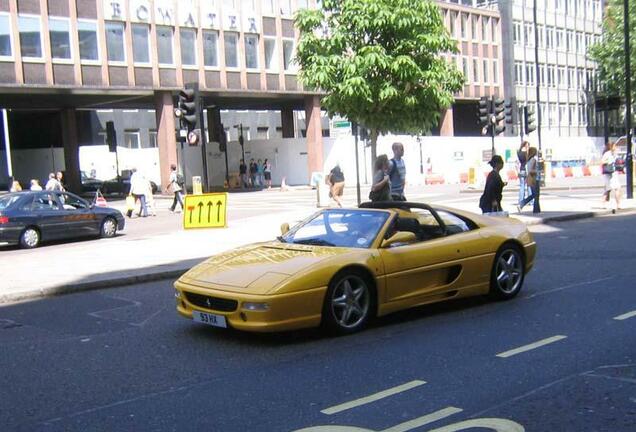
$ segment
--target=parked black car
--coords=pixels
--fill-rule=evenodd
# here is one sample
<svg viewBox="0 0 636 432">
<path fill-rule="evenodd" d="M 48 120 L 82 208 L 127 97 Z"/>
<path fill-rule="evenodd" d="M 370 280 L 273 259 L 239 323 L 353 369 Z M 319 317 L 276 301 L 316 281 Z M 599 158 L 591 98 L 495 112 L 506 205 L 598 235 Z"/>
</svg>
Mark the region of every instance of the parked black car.
<svg viewBox="0 0 636 432">
<path fill-rule="evenodd" d="M 117 178 L 106 180 L 101 180 L 89 177 L 85 172 L 81 171 L 82 193 L 84 195 L 94 194 L 98 190 L 105 195 L 110 195 L 114 194 L 121 195 L 127 195 L 130 190 L 130 177 L 121 177 L 119 182 Z M 152 181 L 150 181 L 152 192 L 154 194 L 158 192 L 158 187 L 156 183 Z"/>
<path fill-rule="evenodd" d="M 90 236 L 113 237 L 118 230 L 124 230 L 125 220 L 121 212 L 115 209 L 103 207 L 96 207 L 85 200 L 69 192 L 45 191 L 32 192 L 28 191 L 8 194 L 0 197 L 0 243 L 18 244 L 24 248 L 35 248 L 45 241 Z"/>
</svg>

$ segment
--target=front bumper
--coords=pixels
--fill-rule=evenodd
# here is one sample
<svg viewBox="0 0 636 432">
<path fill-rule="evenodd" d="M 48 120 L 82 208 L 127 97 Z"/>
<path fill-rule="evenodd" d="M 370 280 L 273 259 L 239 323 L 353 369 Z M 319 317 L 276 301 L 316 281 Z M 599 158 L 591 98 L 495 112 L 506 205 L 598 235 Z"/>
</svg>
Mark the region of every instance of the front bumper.
<svg viewBox="0 0 636 432">
<path fill-rule="evenodd" d="M 192 319 L 192 311 L 196 310 L 225 316 L 229 326 L 239 330 L 258 332 L 273 332 L 320 326 L 323 301 L 327 287 L 321 287 L 290 294 L 270 295 L 253 295 L 226 291 L 213 288 L 202 288 L 177 281 L 174 286 L 177 292 L 176 305 L 178 313 L 187 319 Z M 200 304 L 196 304 L 188 297 L 188 293 L 210 297 L 213 303 L 211 307 Z M 262 311 L 243 310 L 242 305 L 247 302 L 254 303 L 268 303 L 269 309 Z M 235 309 L 228 305 L 236 301 Z"/>
</svg>

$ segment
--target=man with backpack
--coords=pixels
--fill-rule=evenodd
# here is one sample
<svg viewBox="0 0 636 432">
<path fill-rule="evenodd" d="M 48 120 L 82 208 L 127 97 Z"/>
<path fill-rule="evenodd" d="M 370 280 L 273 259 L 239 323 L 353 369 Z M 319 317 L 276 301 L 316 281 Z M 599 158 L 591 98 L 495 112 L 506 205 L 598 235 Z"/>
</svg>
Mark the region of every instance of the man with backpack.
<svg viewBox="0 0 636 432">
<path fill-rule="evenodd" d="M 393 201 L 406 201 L 406 197 L 404 196 L 404 192 L 406 173 L 405 163 L 402 158 L 404 154 L 404 148 L 402 143 L 396 142 L 392 146 L 394 157 L 389 162 L 389 177 L 391 185 L 391 195 Z"/>
<path fill-rule="evenodd" d="M 178 203 L 181 207 L 182 211 L 184 207 L 183 203 L 182 192 L 185 186 L 185 179 L 182 175 L 177 172 L 177 167 L 174 163 L 170 167 L 171 171 L 169 179 L 169 187 L 172 191 L 174 193 L 174 197 L 172 205 L 169 209 L 174 212 Z"/>
</svg>

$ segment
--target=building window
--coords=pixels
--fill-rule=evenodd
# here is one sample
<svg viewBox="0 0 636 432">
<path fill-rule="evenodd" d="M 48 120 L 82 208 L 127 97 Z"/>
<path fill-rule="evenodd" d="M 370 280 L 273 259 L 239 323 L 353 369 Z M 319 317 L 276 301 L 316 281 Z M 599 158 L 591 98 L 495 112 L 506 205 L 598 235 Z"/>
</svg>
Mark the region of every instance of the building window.
<svg viewBox="0 0 636 432">
<path fill-rule="evenodd" d="M 269 139 L 269 127 L 259 127 L 261 126 L 257 127 L 257 134 L 256 139 Z"/>
<path fill-rule="evenodd" d="M 308 7 L 308 0 L 297 0 L 297 9 L 307 9 Z"/>
<path fill-rule="evenodd" d="M 526 85 L 534 85 L 535 83 L 535 63 L 533 62 L 527 62 L 526 65 L 525 69 L 526 73 Z"/>
<path fill-rule="evenodd" d="M 158 147 L 157 132 L 156 130 L 150 130 L 149 133 L 149 147 L 152 148 L 156 148 Z"/>
<path fill-rule="evenodd" d="M 526 45 L 526 46 L 533 47 L 534 45 L 534 28 L 532 23 L 525 23 L 524 26 L 524 37 Z"/>
<path fill-rule="evenodd" d="M 180 28 L 180 37 L 181 59 L 182 65 L 187 66 L 193 66 L 197 64 L 196 57 L 196 30 L 189 28 Z"/>
<path fill-rule="evenodd" d="M 565 31 L 564 29 L 562 30 L 556 30 L 556 39 L 557 49 L 564 50 L 566 50 L 565 35 Z"/>
<path fill-rule="evenodd" d="M 498 41 L 498 31 L 497 33 L 498 25 L 498 21 L 495 17 L 490 19 L 491 23 L 491 39 L 493 43 L 497 43 Z"/>
<path fill-rule="evenodd" d="M 263 14 L 271 15 L 275 15 L 275 1 L 277 0 L 262 0 L 262 8 Z"/>
<path fill-rule="evenodd" d="M 524 84 L 523 73 L 523 63 L 520 61 L 515 61 L 515 84 L 518 85 L 522 85 Z"/>
<path fill-rule="evenodd" d="M 460 30 L 460 34 L 462 39 L 467 39 L 467 26 L 468 16 L 466 13 L 462 13 L 461 15 Z"/>
<path fill-rule="evenodd" d="M 482 19 L 482 28 L 481 26 L 482 32 L 482 40 L 484 41 L 488 41 L 489 39 L 488 35 L 488 31 L 490 27 L 490 22 L 489 17 L 483 16 Z"/>
<path fill-rule="evenodd" d="M 522 37 L 522 23 L 518 21 L 514 21 L 513 24 L 513 41 L 515 45 L 521 45 L 523 44 Z"/>
<path fill-rule="evenodd" d="M 478 30 L 478 19 L 479 19 L 478 15 L 472 15 L 471 24 L 471 36 L 472 40 L 478 40 L 479 35 Z"/>
<path fill-rule="evenodd" d="M 452 37 L 456 37 L 456 25 L 457 13 L 453 11 L 450 12 L 449 27 L 450 34 Z"/>
<path fill-rule="evenodd" d="M 79 51 L 81 60 L 98 61 L 99 59 L 99 55 L 97 35 L 97 24 L 93 21 L 78 21 L 77 24 L 78 29 Z"/>
<path fill-rule="evenodd" d="M 40 32 L 40 21 L 39 17 L 34 17 L 18 16 L 18 23 L 20 39 L 20 48 L 22 57 L 29 58 L 42 58 L 42 48 Z"/>
<path fill-rule="evenodd" d="M 203 40 L 204 62 L 204 66 L 217 67 L 218 65 L 218 33 L 215 31 L 211 31 L 203 30 Z"/>
<path fill-rule="evenodd" d="M 51 50 L 51 57 L 54 59 L 60 59 L 71 60 L 70 28 L 68 19 L 49 18 L 49 31 Z"/>
<path fill-rule="evenodd" d="M 570 125 L 576 125 L 580 122 L 578 122 L 577 113 L 577 105 L 573 104 L 569 104 L 569 111 Z"/>
<path fill-rule="evenodd" d="M 585 79 L 585 75 L 583 69 L 578 69 L 577 73 L 578 79 L 577 85 L 578 84 L 577 88 L 584 89 L 586 85 Z"/>
<path fill-rule="evenodd" d="M 545 26 L 541 25 L 538 25 L 537 27 L 538 47 L 541 48 L 545 48 Z"/>
<path fill-rule="evenodd" d="M 119 22 L 106 22 L 105 26 L 106 28 L 107 55 L 108 61 L 125 62 L 124 36 L 124 24 Z"/>
<path fill-rule="evenodd" d="M 244 36 L 245 44 L 245 57 L 246 67 L 249 69 L 258 69 L 258 36 L 256 35 L 247 34 Z"/>
<path fill-rule="evenodd" d="M 575 32 L 572 30 L 567 30 L 567 48 L 569 52 L 574 52 L 576 48 L 575 41 Z"/>
<path fill-rule="evenodd" d="M 489 68 L 488 61 L 487 59 L 483 59 L 482 69 L 483 73 L 483 83 L 489 83 L 489 78 L 488 74 Z"/>
<path fill-rule="evenodd" d="M 291 0 L 279 0 L 279 3 L 281 15 L 291 15 L 292 8 L 291 4 Z"/>
<path fill-rule="evenodd" d="M 568 88 L 572 89 L 575 88 L 576 88 L 576 78 L 575 69 L 572 67 L 568 67 Z"/>
<path fill-rule="evenodd" d="M 473 73 L 473 80 L 475 84 L 478 84 L 480 80 L 479 77 L 479 63 L 477 59 L 473 59 L 472 65 Z"/>
<path fill-rule="evenodd" d="M 172 65 L 174 64 L 173 55 L 173 28 L 165 26 L 157 26 L 156 30 L 157 36 L 158 60 L 159 64 Z"/>
<path fill-rule="evenodd" d="M 132 24 L 133 59 L 135 63 L 150 63 L 149 46 L 149 26 L 145 24 Z"/>
<path fill-rule="evenodd" d="M 559 87 L 567 88 L 566 68 L 565 66 L 561 66 L 559 67 L 558 68 L 558 83 Z"/>
<path fill-rule="evenodd" d="M 498 61 L 495 59 L 493 59 L 492 64 L 493 68 L 492 75 L 493 79 L 492 80 L 494 84 L 498 84 Z"/>
<path fill-rule="evenodd" d="M 286 71 L 291 69 L 293 57 L 294 47 L 294 41 L 286 39 L 287 40 L 283 40 L 283 51 L 284 69 Z"/>
<path fill-rule="evenodd" d="M 550 26 L 546 27 L 546 45 L 547 49 L 554 49 L 555 45 L 555 28 Z"/>
<path fill-rule="evenodd" d="M 131 149 L 140 149 L 140 134 L 138 130 L 126 130 L 124 133 L 124 147 Z"/>
<path fill-rule="evenodd" d="M 0 57 L 12 57 L 12 52 L 11 33 L 9 15 L 0 14 Z"/>
<path fill-rule="evenodd" d="M 577 44 L 577 51 L 582 54 L 585 53 L 586 48 L 585 43 L 584 34 L 580 32 L 576 32 Z"/>
<path fill-rule="evenodd" d="M 559 104 L 559 112 L 560 126 L 568 126 L 569 124 L 568 112 L 568 108 L 566 104 Z"/>
<path fill-rule="evenodd" d="M 238 35 L 235 33 L 224 33 L 225 51 L 225 61 L 226 67 L 238 67 Z"/>
<path fill-rule="evenodd" d="M 226 10 L 235 10 L 236 8 L 236 4 L 235 0 L 223 0 L 223 9 Z"/>
<path fill-rule="evenodd" d="M 549 114 L 548 118 L 550 126 L 555 125 L 558 123 L 558 117 L 557 104 L 555 103 L 550 103 L 549 106 Z"/>
<path fill-rule="evenodd" d="M 267 70 L 277 70 L 276 45 L 276 39 L 272 38 L 265 38 L 264 41 L 265 66 Z"/>
</svg>

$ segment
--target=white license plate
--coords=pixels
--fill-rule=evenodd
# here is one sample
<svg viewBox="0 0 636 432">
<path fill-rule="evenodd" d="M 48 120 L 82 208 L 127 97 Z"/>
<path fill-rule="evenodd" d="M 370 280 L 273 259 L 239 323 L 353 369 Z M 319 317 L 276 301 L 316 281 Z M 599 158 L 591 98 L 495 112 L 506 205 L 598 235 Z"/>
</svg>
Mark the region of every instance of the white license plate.
<svg viewBox="0 0 636 432">
<path fill-rule="evenodd" d="M 193 320 L 197 322 L 217 327 L 227 328 L 226 320 L 224 316 L 218 315 L 197 311 L 196 310 L 192 312 Z"/>
</svg>

